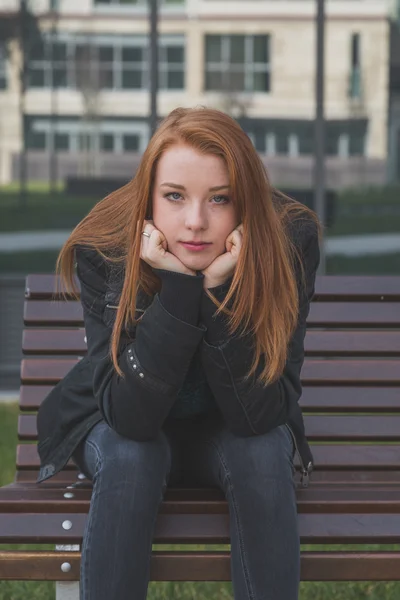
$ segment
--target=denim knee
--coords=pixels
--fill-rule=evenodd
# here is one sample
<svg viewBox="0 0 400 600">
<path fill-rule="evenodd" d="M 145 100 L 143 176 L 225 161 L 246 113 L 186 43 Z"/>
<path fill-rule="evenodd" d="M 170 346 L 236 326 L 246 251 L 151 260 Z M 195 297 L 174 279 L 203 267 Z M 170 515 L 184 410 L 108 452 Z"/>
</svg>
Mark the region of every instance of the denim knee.
<svg viewBox="0 0 400 600">
<path fill-rule="evenodd" d="M 153 481 L 158 487 L 160 483 L 166 486 L 171 466 L 171 453 L 168 441 L 162 430 L 155 440 L 139 442 L 121 436 L 105 423 L 101 422 L 95 426 L 85 439 L 81 446 L 74 454 L 75 461 L 86 477 L 94 481 L 101 475 L 103 492 L 105 484 L 114 485 L 122 481 L 126 483 L 131 482 L 140 486 L 150 488 Z"/>
<path fill-rule="evenodd" d="M 225 486 L 231 484 L 241 487 L 249 486 L 253 488 L 259 486 L 261 490 L 267 481 L 290 482 L 293 486 L 294 462 L 294 445 L 290 432 L 284 424 L 265 434 L 251 437 L 239 437 L 224 429 L 212 442 L 219 456 L 219 482 Z"/>
</svg>

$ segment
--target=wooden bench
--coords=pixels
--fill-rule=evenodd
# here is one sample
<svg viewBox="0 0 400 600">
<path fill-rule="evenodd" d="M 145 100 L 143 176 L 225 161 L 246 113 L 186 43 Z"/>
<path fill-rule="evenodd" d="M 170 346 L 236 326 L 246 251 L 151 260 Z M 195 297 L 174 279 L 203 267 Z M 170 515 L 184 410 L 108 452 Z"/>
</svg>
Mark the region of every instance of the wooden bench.
<svg viewBox="0 0 400 600">
<path fill-rule="evenodd" d="M 400 537 L 400 277 L 352 277 L 326 276 L 317 279 L 316 294 L 309 316 L 303 377 L 304 392 L 301 400 L 308 437 L 312 444 L 316 464 L 309 489 L 298 489 L 299 526 L 302 544 L 399 544 Z M 80 302 L 50 301 L 55 279 L 52 275 L 32 275 L 27 278 L 23 341 L 20 404 L 15 482 L 0 491 L 0 544 L 56 544 L 56 551 L 0 551 L 0 579 L 33 579 L 58 581 L 59 599 L 67 586 L 75 586 L 77 599 L 79 578 L 80 546 L 91 495 L 91 485 L 70 463 L 62 473 L 38 486 L 35 482 L 39 464 L 36 448 L 36 425 L 34 413 L 49 390 L 85 354 L 86 348 Z M 161 507 L 154 540 L 154 544 L 230 544 L 227 504 L 220 489 L 170 488 Z M 314 551 L 302 551 L 301 580 L 400 580 L 400 551 L 326 551 L 319 547 Z M 151 567 L 151 580 L 230 581 L 230 551 L 177 551 L 154 551 Z"/>
</svg>

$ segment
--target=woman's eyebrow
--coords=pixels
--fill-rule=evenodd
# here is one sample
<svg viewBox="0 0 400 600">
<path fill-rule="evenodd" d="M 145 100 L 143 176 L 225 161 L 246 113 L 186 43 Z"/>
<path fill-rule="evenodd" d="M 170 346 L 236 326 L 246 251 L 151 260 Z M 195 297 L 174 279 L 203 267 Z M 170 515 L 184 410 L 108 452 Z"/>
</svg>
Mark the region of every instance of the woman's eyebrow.
<svg viewBox="0 0 400 600">
<path fill-rule="evenodd" d="M 168 182 L 164 182 L 159 186 L 161 187 L 165 186 L 183 190 L 184 192 L 187 189 L 183 186 L 178 184 Z M 220 189 L 227 189 L 229 188 L 229 184 L 226 185 L 218 186 L 210 188 L 209 190 L 210 192 L 222 190 Z"/>
</svg>

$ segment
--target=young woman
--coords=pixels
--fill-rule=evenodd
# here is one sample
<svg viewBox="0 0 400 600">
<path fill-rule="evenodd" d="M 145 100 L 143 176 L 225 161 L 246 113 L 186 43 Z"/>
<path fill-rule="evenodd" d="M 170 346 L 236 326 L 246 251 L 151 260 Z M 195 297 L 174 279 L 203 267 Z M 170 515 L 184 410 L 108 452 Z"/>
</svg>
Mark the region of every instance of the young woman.
<svg viewBox="0 0 400 600">
<path fill-rule="evenodd" d="M 319 259 L 317 219 L 312 211 L 273 190 L 261 161 L 248 137 L 231 117 L 213 109 L 178 109 L 167 116 L 151 139 L 133 181 L 99 202 L 74 230 L 60 253 L 57 266 L 70 289 L 75 259 L 80 283 L 88 352 L 44 400 L 38 415 L 39 451 L 41 459 L 40 482 L 59 472 L 71 456 L 83 474 L 93 482 L 93 493 L 82 547 L 81 600 L 144 600 L 147 594 L 154 525 L 167 485 L 216 486 L 223 490 L 229 505 L 233 588 L 236 600 L 295 600 L 298 596 L 300 554 L 293 460 L 297 452 L 303 482 L 306 486 L 313 459 L 305 434 L 299 403 L 306 323 Z"/>
</svg>

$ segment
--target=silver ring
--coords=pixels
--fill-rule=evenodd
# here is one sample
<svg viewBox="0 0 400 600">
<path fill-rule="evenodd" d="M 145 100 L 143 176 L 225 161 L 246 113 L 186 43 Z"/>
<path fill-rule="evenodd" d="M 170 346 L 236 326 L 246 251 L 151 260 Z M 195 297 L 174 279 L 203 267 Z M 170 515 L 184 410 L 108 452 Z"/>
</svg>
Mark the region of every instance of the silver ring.
<svg viewBox="0 0 400 600">
<path fill-rule="evenodd" d="M 149 233 L 143 231 L 142 234 L 143 235 L 150 238 L 151 237 Z"/>
</svg>

